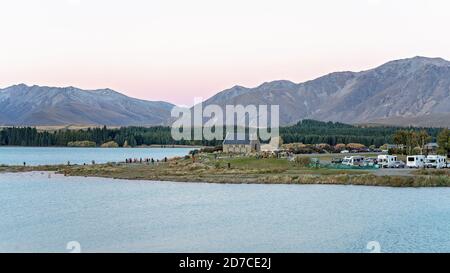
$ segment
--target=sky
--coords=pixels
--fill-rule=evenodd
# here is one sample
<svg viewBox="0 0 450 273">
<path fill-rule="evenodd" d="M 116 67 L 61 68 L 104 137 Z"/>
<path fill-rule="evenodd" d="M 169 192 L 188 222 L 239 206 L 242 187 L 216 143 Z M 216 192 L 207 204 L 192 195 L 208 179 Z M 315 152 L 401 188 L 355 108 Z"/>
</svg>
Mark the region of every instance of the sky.
<svg viewBox="0 0 450 273">
<path fill-rule="evenodd" d="M 192 105 L 195 97 L 207 98 L 218 92 L 236 85 L 255 87 L 264 82 L 281 79 L 302 82 L 336 71 L 360 71 L 375 67 L 391 60 L 416 56 L 441 57 L 450 60 L 450 38 L 448 34 L 450 1 L 441 0 L 249 0 L 80 0 L 0 0 L 0 88 L 20 83 L 62 87 L 73 86 L 85 89 L 110 88 L 130 96 L 150 100 L 164 100 L 180 105 Z"/>
</svg>

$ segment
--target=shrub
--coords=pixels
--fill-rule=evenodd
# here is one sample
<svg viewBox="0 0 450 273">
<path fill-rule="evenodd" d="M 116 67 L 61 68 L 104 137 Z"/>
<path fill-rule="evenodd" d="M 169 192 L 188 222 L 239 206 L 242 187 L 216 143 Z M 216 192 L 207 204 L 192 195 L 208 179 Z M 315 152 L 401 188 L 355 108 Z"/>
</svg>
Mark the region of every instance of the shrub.
<svg viewBox="0 0 450 273">
<path fill-rule="evenodd" d="M 70 141 L 72 142 L 68 142 L 67 145 L 69 147 L 96 147 L 96 143 L 91 141 Z"/>
<path fill-rule="evenodd" d="M 298 156 L 296 157 L 295 158 L 295 162 L 298 166 L 302 167 L 306 167 L 310 165 L 311 163 L 311 159 L 308 157 L 302 157 Z"/>
<path fill-rule="evenodd" d="M 116 148 L 120 146 L 114 141 L 110 141 L 105 143 L 104 143 L 100 146 L 103 148 Z"/>
<path fill-rule="evenodd" d="M 346 149 L 346 145 L 342 143 L 337 144 L 335 146 L 335 150 L 339 151 L 344 150 Z"/>
<path fill-rule="evenodd" d="M 347 148 L 350 149 L 355 150 L 359 150 L 365 148 L 365 145 L 358 143 L 349 143 L 348 145 L 347 143 Z"/>
<path fill-rule="evenodd" d="M 211 153 L 218 152 L 223 150 L 223 147 L 221 146 L 216 146 L 214 147 L 205 147 L 200 150 L 200 153 Z"/>
</svg>

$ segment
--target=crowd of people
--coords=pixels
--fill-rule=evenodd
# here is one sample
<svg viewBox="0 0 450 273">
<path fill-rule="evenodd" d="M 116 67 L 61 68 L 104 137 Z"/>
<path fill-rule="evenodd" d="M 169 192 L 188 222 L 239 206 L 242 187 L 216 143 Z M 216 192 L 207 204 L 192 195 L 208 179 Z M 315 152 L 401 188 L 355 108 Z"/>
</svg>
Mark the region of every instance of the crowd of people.
<svg viewBox="0 0 450 273">
<path fill-rule="evenodd" d="M 145 163 L 149 164 L 149 163 L 153 164 L 161 162 L 167 162 L 168 160 L 168 158 L 166 156 L 165 158 L 161 160 L 152 158 L 126 158 L 125 161 L 126 164 L 136 163 L 143 164 L 141 163 Z"/>
</svg>

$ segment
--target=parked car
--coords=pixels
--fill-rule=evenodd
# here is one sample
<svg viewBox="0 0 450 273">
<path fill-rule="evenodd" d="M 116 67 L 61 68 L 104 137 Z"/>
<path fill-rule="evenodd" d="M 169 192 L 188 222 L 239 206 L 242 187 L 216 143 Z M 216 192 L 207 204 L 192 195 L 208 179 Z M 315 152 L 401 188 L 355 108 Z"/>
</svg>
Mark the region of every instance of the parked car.
<svg viewBox="0 0 450 273">
<path fill-rule="evenodd" d="M 342 158 L 333 158 L 331 161 L 331 163 L 336 164 L 340 164 L 344 161 L 343 160 Z"/>
<path fill-rule="evenodd" d="M 347 154 L 350 153 L 349 150 L 344 150 L 339 153 L 343 154 Z"/>
<path fill-rule="evenodd" d="M 377 158 L 366 158 L 364 161 L 364 166 L 373 166 L 377 164 L 378 164 Z"/>
<path fill-rule="evenodd" d="M 401 161 L 395 161 L 394 166 L 394 168 L 405 168 L 406 165 L 405 162 Z"/>
</svg>

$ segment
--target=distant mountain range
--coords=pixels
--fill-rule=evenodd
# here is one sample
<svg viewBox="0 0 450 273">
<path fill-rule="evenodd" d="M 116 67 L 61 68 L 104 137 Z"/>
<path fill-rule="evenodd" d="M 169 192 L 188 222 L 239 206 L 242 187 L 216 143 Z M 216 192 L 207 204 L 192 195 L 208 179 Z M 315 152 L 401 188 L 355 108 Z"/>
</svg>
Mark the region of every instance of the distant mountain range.
<svg viewBox="0 0 450 273">
<path fill-rule="evenodd" d="M 72 87 L 61 88 L 34 86 L 28 86 L 21 84 L 2 89 L 0 89 L 0 125 L 66 125 L 70 124 L 87 125 L 109 125 L 113 126 L 126 125 L 160 125 L 165 124 L 170 117 L 170 112 L 174 105 L 166 102 L 156 102 L 141 100 L 129 97 L 109 89 L 91 90 L 83 90 Z"/>
<path fill-rule="evenodd" d="M 302 84 L 283 80 L 265 83 L 255 88 L 237 86 L 219 93 L 204 102 L 204 105 L 215 104 L 223 106 L 230 104 L 253 105 L 272 104 L 280 105 L 280 124 L 285 125 L 292 124 L 304 119 L 313 119 L 325 121 L 336 121 L 355 124 L 375 123 L 379 124 L 429 126 L 438 127 L 445 126 L 450 127 L 450 62 L 440 58 L 415 57 L 415 58 L 393 61 L 371 70 L 359 72 L 336 72 Z M 166 102 L 153 102 L 131 98 L 109 89 L 94 90 L 90 91 L 71 87 L 64 88 L 28 86 L 22 84 L 0 89 L 0 125 L 63 125 L 74 124 L 127 126 L 132 125 L 158 125 L 170 123 L 170 111 L 174 105 Z"/>
<path fill-rule="evenodd" d="M 227 104 L 258 105 L 265 104 L 269 105 L 276 104 L 280 105 L 280 123 L 285 125 L 295 123 L 302 119 L 312 119 L 326 121 L 337 121 L 347 123 L 370 123 L 400 125 L 435 126 L 450 126 L 450 62 L 439 58 L 433 58 L 415 57 L 415 58 L 393 61 L 371 70 L 360 72 L 339 72 L 330 74 L 308 82 L 298 84 L 288 81 L 275 81 L 265 83 L 255 88 L 248 88 L 237 86 L 221 92 L 207 100 L 204 104 L 218 104 L 222 106 Z"/>
</svg>

